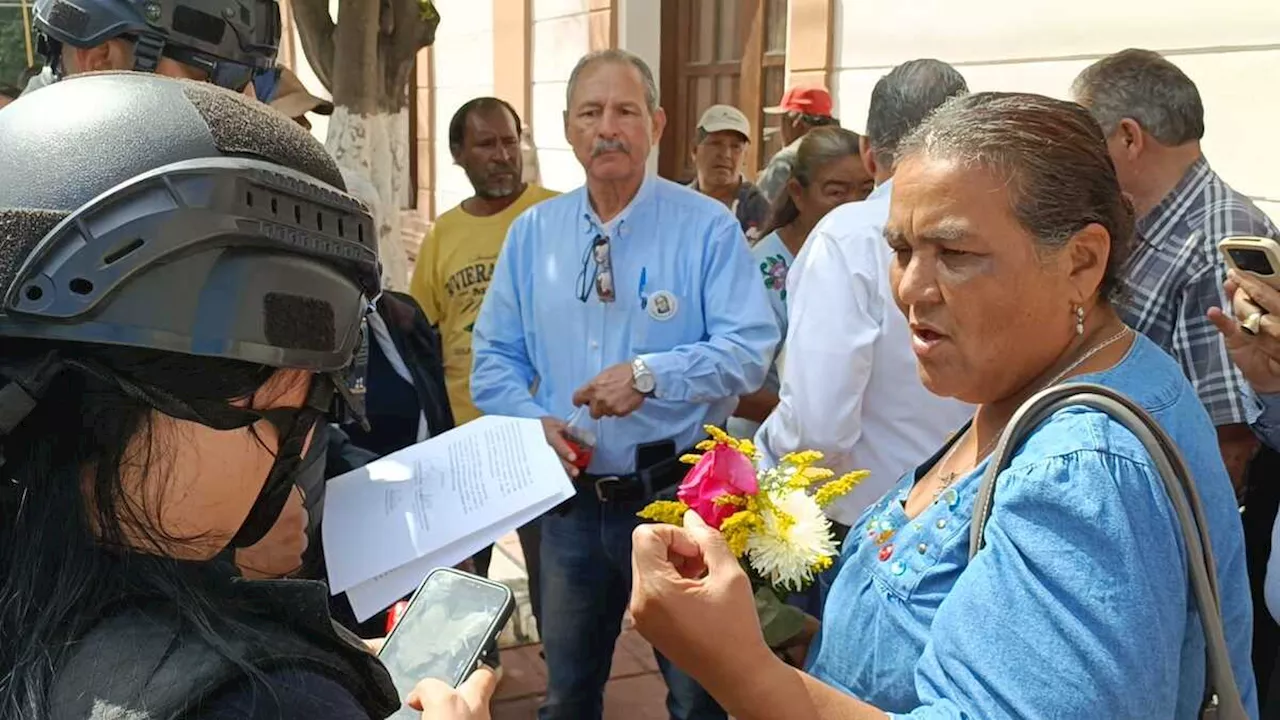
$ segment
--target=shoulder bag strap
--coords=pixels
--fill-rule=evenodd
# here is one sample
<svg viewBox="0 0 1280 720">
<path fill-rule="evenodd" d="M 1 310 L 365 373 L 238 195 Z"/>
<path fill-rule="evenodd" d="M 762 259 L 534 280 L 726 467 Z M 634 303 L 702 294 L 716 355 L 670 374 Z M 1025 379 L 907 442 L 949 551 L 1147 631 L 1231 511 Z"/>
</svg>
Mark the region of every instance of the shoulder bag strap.
<svg viewBox="0 0 1280 720">
<path fill-rule="evenodd" d="M 1248 720 L 1231 667 L 1221 615 L 1216 567 L 1201 501 L 1186 464 L 1172 440 L 1147 412 L 1123 394 L 1101 385 L 1074 383 L 1047 388 L 1029 399 L 1014 415 L 1002 434 L 981 481 L 970 530 L 970 560 L 983 548 L 985 526 L 990 516 L 998 476 L 1008 465 L 1014 453 L 1031 432 L 1054 413 L 1066 407 L 1083 406 L 1109 414 L 1138 438 L 1156 465 L 1176 514 L 1186 547 L 1190 583 L 1206 637 L 1207 671 L 1205 695 L 1200 717 L 1227 720 Z"/>
</svg>

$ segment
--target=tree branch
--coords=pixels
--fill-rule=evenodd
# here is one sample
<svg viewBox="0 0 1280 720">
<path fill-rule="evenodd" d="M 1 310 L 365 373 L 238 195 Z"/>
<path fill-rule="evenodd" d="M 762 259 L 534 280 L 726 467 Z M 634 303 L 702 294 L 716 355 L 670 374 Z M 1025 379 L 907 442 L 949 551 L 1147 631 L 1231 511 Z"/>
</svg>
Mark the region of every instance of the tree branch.
<svg viewBox="0 0 1280 720">
<path fill-rule="evenodd" d="M 335 25 L 329 13 L 327 0 L 289 0 L 305 57 L 316 77 L 329 92 L 333 92 L 333 75 L 335 60 L 335 48 L 334 41 Z"/>
<path fill-rule="evenodd" d="M 381 30 L 379 42 L 384 71 L 383 101 L 391 112 L 398 112 L 407 102 L 408 96 L 407 92 L 418 51 L 432 44 L 439 21 L 424 16 L 423 0 L 384 0 L 382 7 Z"/>
</svg>

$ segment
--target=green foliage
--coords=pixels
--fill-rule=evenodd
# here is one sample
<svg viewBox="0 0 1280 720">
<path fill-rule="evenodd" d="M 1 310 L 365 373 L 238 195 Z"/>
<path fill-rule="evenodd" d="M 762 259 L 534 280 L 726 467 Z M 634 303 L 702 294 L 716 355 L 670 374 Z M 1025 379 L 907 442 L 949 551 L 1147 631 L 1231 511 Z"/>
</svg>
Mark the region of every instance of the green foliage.
<svg viewBox="0 0 1280 720">
<path fill-rule="evenodd" d="M 0 7 L 0 86 L 19 86 L 22 73 L 27 66 L 26 49 L 21 9 L 15 2 L 12 7 L 7 3 Z"/>
<path fill-rule="evenodd" d="M 758 616 L 766 643 L 770 648 L 779 648 L 800 634 L 805 626 L 805 613 L 800 609 L 785 602 L 775 591 L 767 587 L 759 587 L 754 596 Z"/>
</svg>

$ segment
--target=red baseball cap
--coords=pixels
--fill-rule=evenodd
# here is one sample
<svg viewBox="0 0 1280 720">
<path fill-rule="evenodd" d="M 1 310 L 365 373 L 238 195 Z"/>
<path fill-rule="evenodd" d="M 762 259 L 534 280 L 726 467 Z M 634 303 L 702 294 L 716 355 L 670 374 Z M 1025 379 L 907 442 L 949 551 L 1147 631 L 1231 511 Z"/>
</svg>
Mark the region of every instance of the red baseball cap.
<svg viewBox="0 0 1280 720">
<path fill-rule="evenodd" d="M 829 117 L 833 116 L 833 102 L 830 94 L 825 88 L 811 87 L 792 87 L 785 92 L 779 105 L 767 108 L 762 111 L 767 114 L 776 114 L 797 113 L 815 116 Z"/>
</svg>

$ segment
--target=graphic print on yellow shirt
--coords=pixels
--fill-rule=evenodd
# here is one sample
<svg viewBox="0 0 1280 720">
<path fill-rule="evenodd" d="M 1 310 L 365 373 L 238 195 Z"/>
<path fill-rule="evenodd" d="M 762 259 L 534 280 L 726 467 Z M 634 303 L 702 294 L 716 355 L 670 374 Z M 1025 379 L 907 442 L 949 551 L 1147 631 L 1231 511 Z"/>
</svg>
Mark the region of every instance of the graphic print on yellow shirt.
<svg viewBox="0 0 1280 720">
<path fill-rule="evenodd" d="M 445 282 L 445 293 L 460 316 L 472 318 L 472 323 L 467 324 L 463 329 L 468 333 L 472 332 L 474 319 L 478 313 L 493 272 L 497 258 L 497 254 L 475 258 L 475 262 L 454 272 Z"/>
<path fill-rule="evenodd" d="M 510 225 L 527 208 L 559 193 L 530 184 L 519 198 L 507 209 L 493 216 L 479 217 L 467 213 L 459 205 L 438 217 L 423 243 L 415 267 L 410 292 L 422 307 L 430 322 L 439 326 L 443 343 L 446 384 L 455 421 L 459 425 L 479 417 L 480 413 L 472 403 L 469 383 L 472 361 L 472 329 L 491 279 L 495 264 Z"/>
</svg>

